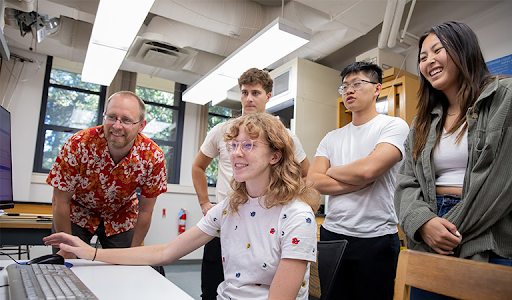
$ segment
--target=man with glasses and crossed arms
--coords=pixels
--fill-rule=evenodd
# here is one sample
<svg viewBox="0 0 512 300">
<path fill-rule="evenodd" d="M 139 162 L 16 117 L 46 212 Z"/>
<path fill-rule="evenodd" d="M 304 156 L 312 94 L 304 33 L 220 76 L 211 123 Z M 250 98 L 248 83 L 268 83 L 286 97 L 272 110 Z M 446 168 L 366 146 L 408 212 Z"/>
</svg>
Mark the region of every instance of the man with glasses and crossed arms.
<svg viewBox="0 0 512 300">
<path fill-rule="evenodd" d="M 326 218 L 320 229 L 320 239 L 324 241 L 335 240 L 349 240 L 343 256 L 340 271 L 335 281 L 330 299 L 392 299 L 396 266 L 400 247 L 397 226 L 398 222 L 393 204 L 395 176 L 404 152 L 403 144 L 409 131 L 407 123 L 402 119 L 379 114 L 376 109 L 376 101 L 382 89 L 382 70 L 376 65 L 364 62 L 356 62 L 346 67 L 342 72 L 343 85 L 339 88 L 344 104 L 352 113 L 352 122 L 343 127 L 330 132 L 321 141 L 309 170 L 307 180 L 321 193 L 329 196 Z"/>
<path fill-rule="evenodd" d="M 141 133 L 146 126 L 144 102 L 134 93 L 127 91 L 122 91 L 114 94 L 108 99 L 104 116 L 104 124 L 77 132 L 63 146 L 47 178 L 47 183 L 54 187 L 52 202 L 54 231 L 76 235 L 89 244 L 93 235 L 97 234 L 103 248 L 127 248 L 141 245 L 149 229 L 153 210 L 157 196 L 167 190 L 167 180 L 164 154 L 157 144 Z M 66 258 L 76 258 L 72 253 L 57 252 Z M 137 196 L 136 190 L 140 190 L 140 200 Z"/>
</svg>

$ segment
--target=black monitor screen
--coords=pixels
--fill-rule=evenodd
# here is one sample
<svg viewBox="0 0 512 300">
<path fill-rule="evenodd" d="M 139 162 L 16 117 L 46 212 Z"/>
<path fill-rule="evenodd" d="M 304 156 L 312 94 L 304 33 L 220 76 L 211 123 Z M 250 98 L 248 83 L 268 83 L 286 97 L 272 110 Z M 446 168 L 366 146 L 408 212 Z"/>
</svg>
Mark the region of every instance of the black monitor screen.
<svg viewBox="0 0 512 300">
<path fill-rule="evenodd" d="M 12 176 L 11 145 L 11 132 L 10 113 L 4 108 L 0 106 L 0 209 L 10 208 L 14 207 L 13 199 Z"/>
</svg>

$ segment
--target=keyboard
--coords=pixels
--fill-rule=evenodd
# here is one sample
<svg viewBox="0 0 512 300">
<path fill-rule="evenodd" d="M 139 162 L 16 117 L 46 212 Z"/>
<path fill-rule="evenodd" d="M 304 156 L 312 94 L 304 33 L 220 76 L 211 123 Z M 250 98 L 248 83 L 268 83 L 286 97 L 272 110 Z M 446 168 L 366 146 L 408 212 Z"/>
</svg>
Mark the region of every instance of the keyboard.
<svg viewBox="0 0 512 300">
<path fill-rule="evenodd" d="M 10 299 L 19 300 L 31 299 L 29 300 L 50 299 L 54 300 L 61 299 L 98 299 L 85 285 L 76 275 L 73 271 L 64 265 L 44 264 L 34 264 L 30 265 L 16 264 L 7 266 L 8 279 L 9 285 Z"/>
</svg>

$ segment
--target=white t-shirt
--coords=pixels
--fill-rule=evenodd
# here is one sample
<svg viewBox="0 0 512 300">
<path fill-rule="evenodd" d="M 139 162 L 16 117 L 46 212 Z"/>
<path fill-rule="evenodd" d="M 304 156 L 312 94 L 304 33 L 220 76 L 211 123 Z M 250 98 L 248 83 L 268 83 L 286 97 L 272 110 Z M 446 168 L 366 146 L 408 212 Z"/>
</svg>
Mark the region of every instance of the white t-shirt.
<svg viewBox="0 0 512 300">
<path fill-rule="evenodd" d="M 211 158 L 219 156 L 218 171 L 218 175 L 216 187 L 216 202 L 218 203 L 227 198 L 228 194 L 231 190 L 229 183 L 233 175 L 229 153 L 227 150 L 223 135 L 230 127 L 230 121 L 218 124 L 211 129 L 204 141 L 200 149 L 202 153 Z M 306 157 L 306 154 L 297 136 L 293 134 L 288 129 L 288 131 L 294 142 L 295 146 L 295 156 L 298 162 L 302 162 Z"/>
<path fill-rule="evenodd" d="M 314 214 L 310 206 L 301 201 L 296 200 L 284 206 L 276 206 L 269 209 L 262 208 L 259 204 L 257 198 L 250 198 L 248 202 L 238 207 L 238 213 L 229 214 L 229 201 L 224 201 L 212 208 L 199 222 L 197 226 L 208 235 L 220 237 L 224 272 L 224 280 L 217 289 L 218 299 L 267 299 L 270 286 L 279 264 L 282 258 L 316 261 L 317 227 Z M 296 299 L 308 299 L 309 279 L 309 265 L 303 283 Z"/>
<path fill-rule="evenodd" d="M 462 125 L 457 131 L 452 134 L 448 134 L 446 130 L 443 127 L 443 133 L 439 143 L 436 147 L 433 153 L 433 157 L 436 180 L 436 186 L 446 186 L 463 187 L 463 183 L 468 160 L 468 152 L 467 129 L 465 131 L 459 144 L 457 141 L 457 137 L 463 127 Z"/>
<path fill-rule="evenodd" d="M 331 196 L 329 198 L 327 215 L 322 226 L 332 232 L 349 236 L 370 238 L 396 233 L 398 221 L 393 203 L 395 179 L 400 163 L 398 163 L 368 187 L 348 194 Z M 347 164 L 367 156 L 372 152 L 379 143 L 388 143 L 397 147 L 404 157 L 404 143 L 410 128 L 402 118 L 379 115 L 366 123 L 357 127 L 350 123 L 343 127 L 330 132 L 324 137 L 317 149 L 315 156 L 322 156 L 328 158 L 331 166 L 338 166 Z"/>
</svg>

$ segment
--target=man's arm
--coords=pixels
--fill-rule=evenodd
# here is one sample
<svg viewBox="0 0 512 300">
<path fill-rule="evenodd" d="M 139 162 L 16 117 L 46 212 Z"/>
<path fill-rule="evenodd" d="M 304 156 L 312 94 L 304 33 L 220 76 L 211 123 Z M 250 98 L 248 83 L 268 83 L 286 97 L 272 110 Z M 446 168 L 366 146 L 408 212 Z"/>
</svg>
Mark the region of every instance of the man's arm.
<svg viewBox="0 0 512 300">
<path fill-rule="evenodd" d="M 72 235 L 70 216 L 70 202 L 74 192 L 68 192 L 62 191 L 54 187 L 52 199 L 52 204 L 53 224 L 56 232 L 64 232 Z M 76 258 L 72 253 L 68 253 L 61 250 L 57 253 L 61 255 L 65 258 L 72 259 Z"/>
<path fill-rule="evenodd" d="M 340 182 L 348 184 L 367 185 L 373 182 L 393 167 L 396 163 L 400 161 L 402 157 L 400 150 L 395 145 L 384 142 L 378 144 L 374 150 L 366 157 L 352 162 L 348 164 L 329 168 L 326 172 L 326 175 Z"/>
<path fill-rule="evenodd" d="M 192 177 L 193 183 L 201 208 L 203 214 L 206 214 L 214 205 L 210 201 L 208 195 L 208 188 L 206 176 L 206 169 L 213 159 L 207 156 L 201 151 L 199 151 L 193 163 L 192 170 Z"/>
<path fill-rule="evenodd" d="M 151 224 L 152 216 L 157 197 L 147 198 L 141 194 L 139 202 L 139 213 L 136 224 L 134 228 L 134 234 L 132 240 L 131 247 L 141 246 L 149 229 Z"/>
<path fill-rule="evenodd" d="M 325 195 L 337 195 L 344 194 L 356 191 L 366 187 L 366 185 L 353 185 L 338 181 L 326 175 L 326 173 L 330 167 L 330 161 L 326 157 L 320 156 L 316 156 L 313 161 L 309 169 L 307 178 L 307 182 L 313 183 L 313 187 L 317 189 L 321 193 Z"/>
<path fill-rule="evenodd" d="M 63 232 L 71 234 L 70 207 L 70 202 L 72 197 L 74 193 L 62 191 L 54 187 L 52 201 L 52 205 L 53 221 L 56 232 Z"/>
<path fill-rule="evenodd" d="M 309 168 L 310 168 L 310 163 L 307 157 L 301 162 L 300 161 L 301 167 L 301 177 L 305 180 L 306 180 Z"/>
</svg>

